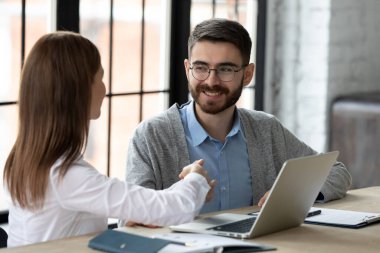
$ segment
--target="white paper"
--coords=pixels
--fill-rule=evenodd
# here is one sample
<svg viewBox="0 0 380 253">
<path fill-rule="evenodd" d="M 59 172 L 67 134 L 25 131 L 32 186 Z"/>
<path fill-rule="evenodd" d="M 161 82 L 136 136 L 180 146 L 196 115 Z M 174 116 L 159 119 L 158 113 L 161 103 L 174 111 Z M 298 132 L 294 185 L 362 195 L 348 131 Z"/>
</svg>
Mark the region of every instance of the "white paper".
<svg viewBox="0 0 380 253">
<path fill-rule="evenodd" d="M 374 222 L 380 219 L 380 213 L 359 212 L 355 211 L 350 211 L 334 209 L 322 208 L 313 208 L 309 211 L 316 210 L 321 210 L 321 214 L 306 218 L 306 221 L 323 223 L 332 224 L 343 225 L 347 225 L 351 226 L 360 224 L 364 222 L 369 223 Z"/>
<path fill-rule="evenodd" d="M 186 246 L 182 245 L 170 244 L 158 251 L 158 253 L 169 253 L 192 252 L 213 252 L 218 253 L 223 252 L 223 247 L 228 246 L 240 246 L 257 247 L 261 247 L 262 245 L 241 240 L 224 237 L 217 236 L 204 234 L 190 233 L 168 233 L 164 234 L 157 234 L 152 237 L 154 238 L 158 238 L 175 242 L 185 243 Z"/>
</svg>

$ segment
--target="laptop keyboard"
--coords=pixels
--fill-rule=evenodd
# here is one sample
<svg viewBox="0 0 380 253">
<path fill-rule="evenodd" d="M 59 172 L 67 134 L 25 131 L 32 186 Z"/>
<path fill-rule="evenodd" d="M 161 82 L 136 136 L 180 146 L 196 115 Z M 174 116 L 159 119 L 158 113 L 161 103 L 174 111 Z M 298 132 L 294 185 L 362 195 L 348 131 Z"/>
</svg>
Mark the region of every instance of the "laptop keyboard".
<svg viewBox="0 0 380 253">
<path fill-rule="evenodd" d="M 246 233 L 250 231 L 252 226 L 256 219 L 256 217 L 251 217 L 253 218 L 250 218 L 242 220 L 235 222 L 222 225 L 206 229 L 209 230 L 222 231 L 231 232 Z"/>
</svg>

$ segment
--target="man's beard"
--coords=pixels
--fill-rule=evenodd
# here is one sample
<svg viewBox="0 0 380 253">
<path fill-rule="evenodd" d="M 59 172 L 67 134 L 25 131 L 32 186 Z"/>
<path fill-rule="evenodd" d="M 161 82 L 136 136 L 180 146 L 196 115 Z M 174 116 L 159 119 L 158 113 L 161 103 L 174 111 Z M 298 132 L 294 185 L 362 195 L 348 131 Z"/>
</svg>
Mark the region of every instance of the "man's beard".
<svg viewBox="0 0 380 253">
<path fill-rule="evenodd" d="M 197 86 L 195 90 L 188 83 L 188 87 L 191 94 L 194 100 L 199 106 L 203 112 L 211 114 L 215 114 L 219 113 L 236 104 L 236 103 L 239 99 L 242 93 L 243 85 L 243 79 L 240 84 L 239 88 L 231 92 L 226 88 L 222 86 L 218 85 L 215 86 L 211 88 L 206 84 L 201 84 Z M 209 101 L 201 103 L 199 100 L 200 94 L 203 92 L 219 92 L 222 96 L 222 94 L 226 95 L 226 99 L 225 103 L 219 106 L 214 102 L 213 101 Z"/>
</svg>

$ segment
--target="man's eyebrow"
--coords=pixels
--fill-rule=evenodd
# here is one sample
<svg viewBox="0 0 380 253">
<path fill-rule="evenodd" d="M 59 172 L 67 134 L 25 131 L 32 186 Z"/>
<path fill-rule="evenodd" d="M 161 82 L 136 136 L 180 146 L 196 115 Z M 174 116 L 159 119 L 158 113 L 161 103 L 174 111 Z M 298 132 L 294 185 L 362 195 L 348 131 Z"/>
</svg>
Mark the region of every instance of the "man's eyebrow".
<svg viewBox="0 0 380 253">
<path fill-rule="evenodd" d="M 192 62 L 192 64 L 203 65 L 207 65 L 209 64 L 203 61 L 198 61 L 200 60 Z"/>
<path fill-rule="evenodd" d="M 216 65 L 219 67 L 220 66 L 229 66 L 238 67 L 240 66 L 232 62 L 223 62 Z M 206 62 L 197 60 L 197 61 L 192 62 L 192 64 L 203 65 L 208 65 L 206 66 L 210 65 Z"/>
<path fill-rule="evenodd" d="M 236 64 L 231 62 L 224 62 L 217 65 L 220 66 L 227 66 L 240 67 Z"/>
</svg>

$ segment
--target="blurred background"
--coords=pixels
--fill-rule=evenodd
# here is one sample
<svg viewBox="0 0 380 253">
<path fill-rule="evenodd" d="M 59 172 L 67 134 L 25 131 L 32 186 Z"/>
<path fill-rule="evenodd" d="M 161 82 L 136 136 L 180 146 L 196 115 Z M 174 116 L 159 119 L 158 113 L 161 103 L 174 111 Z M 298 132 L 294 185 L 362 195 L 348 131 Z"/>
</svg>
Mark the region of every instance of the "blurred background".
<svg viewBox="0 0 380 253">
<path fill-rule="evenodd" d="M 255 79 L 244 90 L 237 106 L 269 112 L 279 118 L 289 130 L 319 152 L 337 149 L 341 151 L 340 160 L 346 164 L 354 179 L 353 188 L 380 185 L 380 81 L 380 0 L 317 0 L 95 0 L 0 0 L 0 182 L 3 187 L 2 178 L 4 163 L 15 140 L 18 126 L 17 105 L 20 73 L 24 59 L 37 39 L 46 33 L 58 30 L 69 30 L 79 32 L 95 43 L 101 52 L 107 95 L 103 103 L 101 118 L 91 123 L 90 136 L 85 158 L 104 174 L 124 180 L 127 148 L 130 137 L 139 122 L 163 111 L 174 103 L 182 104 L 189 99 L 183 61 L 187 56 L 187 37 L 196 24 L 206 19 L 217 17 L 239 21 L 250 33 L 253 43 L 251 59 L 256 65 Z M 2 186 L 0 192 L 0 223 L 7 222 L 7 207 Z"/>
</svg>

